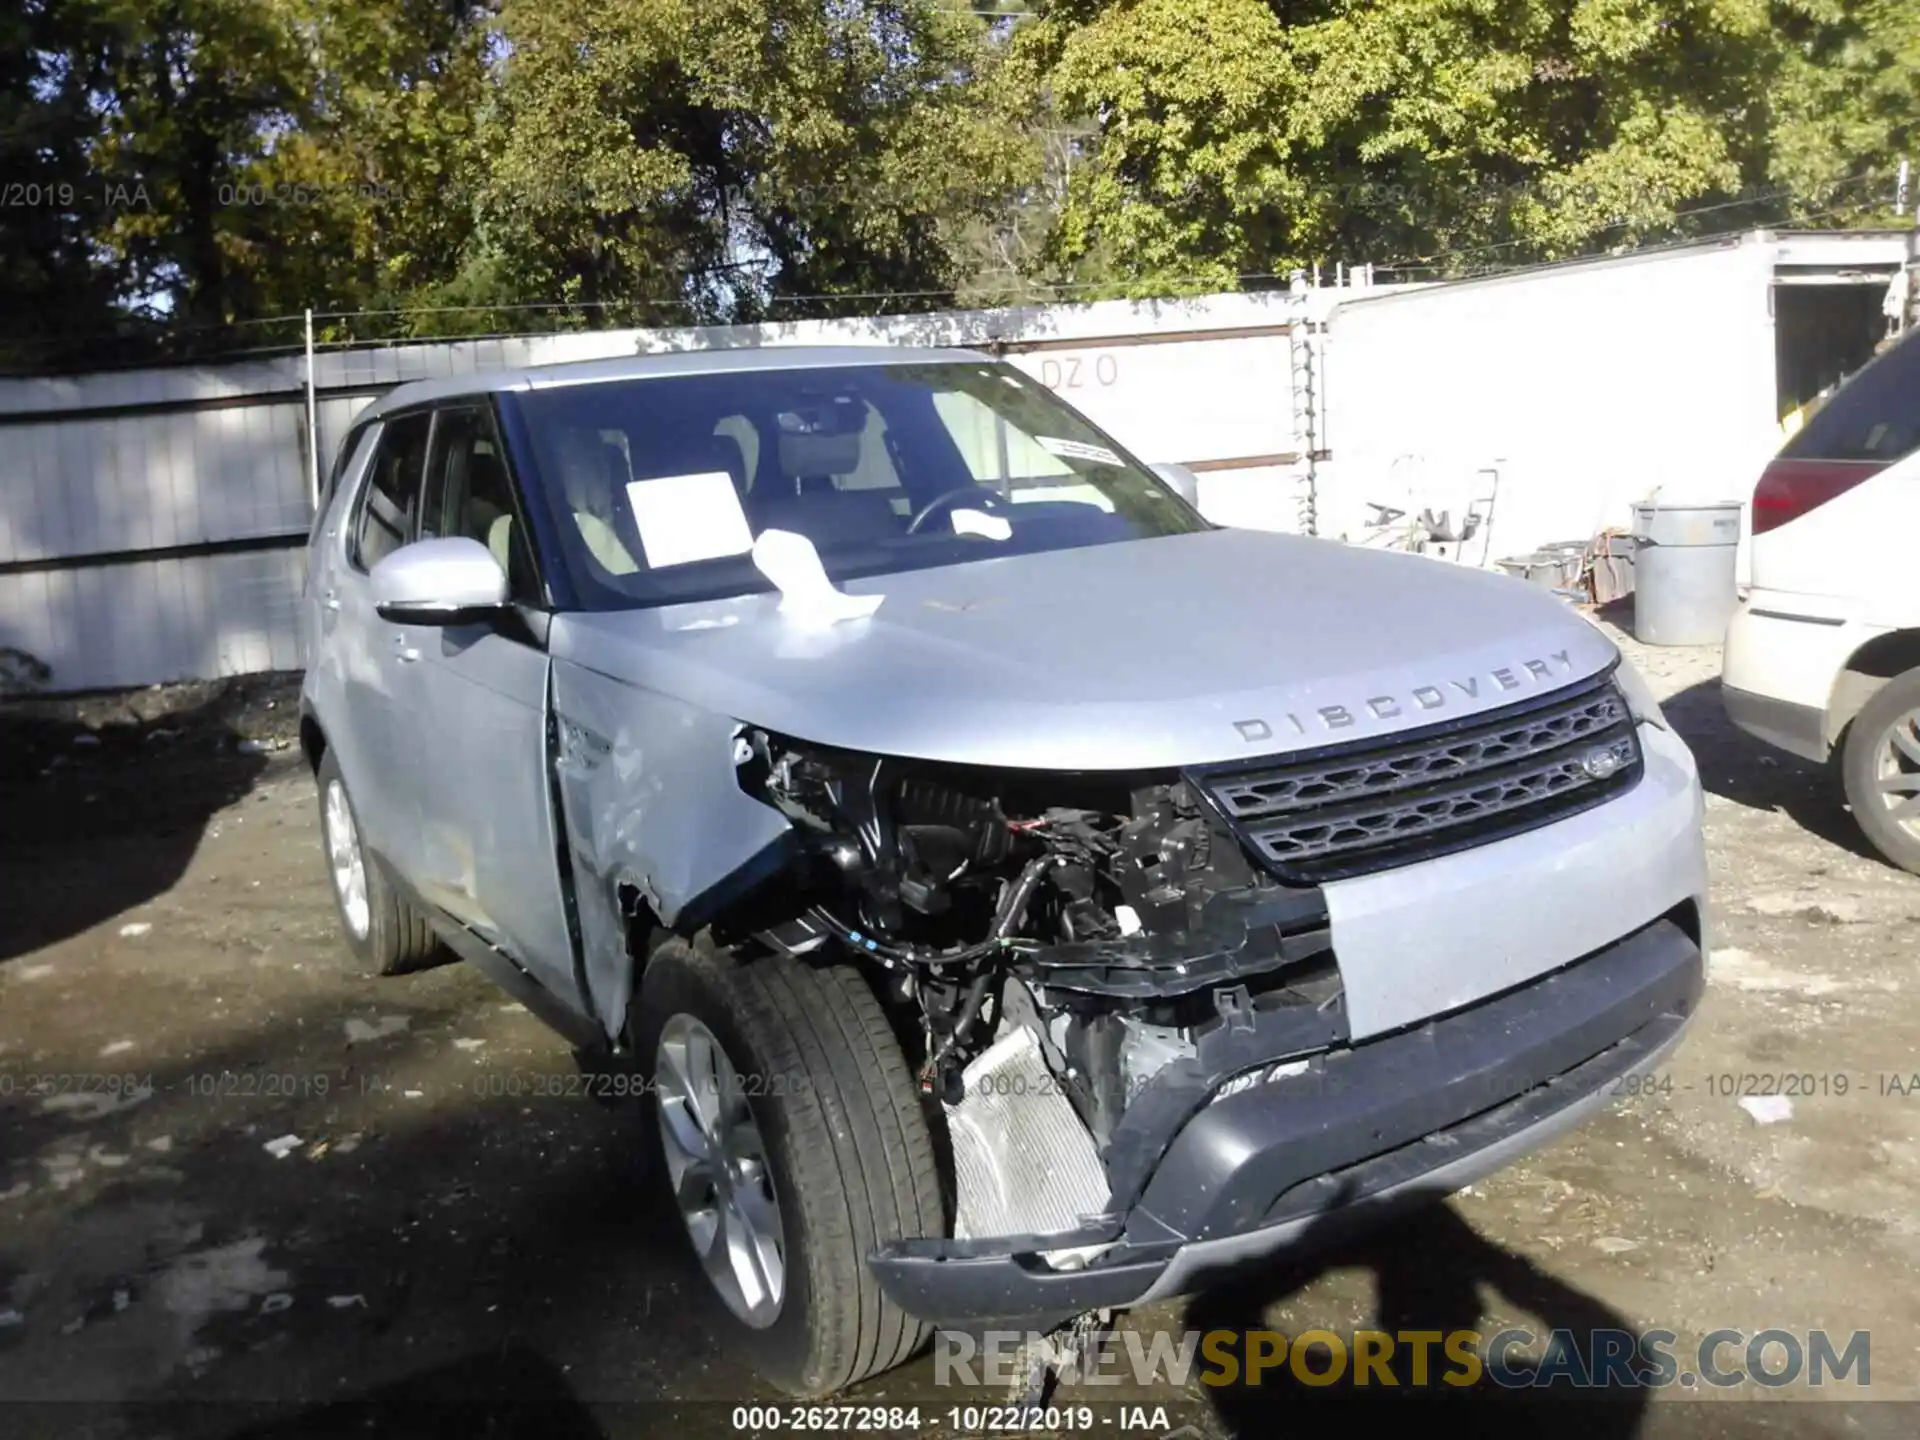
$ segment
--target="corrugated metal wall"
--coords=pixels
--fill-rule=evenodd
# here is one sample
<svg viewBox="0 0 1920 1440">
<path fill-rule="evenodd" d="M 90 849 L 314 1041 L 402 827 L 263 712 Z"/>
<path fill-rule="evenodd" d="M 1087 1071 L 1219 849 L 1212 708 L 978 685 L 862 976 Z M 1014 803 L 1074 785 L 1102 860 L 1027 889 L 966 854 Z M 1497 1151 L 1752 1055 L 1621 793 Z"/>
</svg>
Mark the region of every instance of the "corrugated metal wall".
<svg viewBox="0 0 1920 1440">
<path fill-rule="evenodd" d="M 297 357 L 60 378 L 0 379 L 0 646 L 24 650 L 51 667 L 51 689 L 71 691 L 223 676 L 297 666 L 296 619 L 310 509 L 303 359 Z M 1288 387 L 1288 327 L 1303 315 L 1325 316 L 1336 293 L 1257 294 L 711 329 L 599 332 L 321 352 L 314 368 L 323 471 L 355 413 L 372 398 L 404 380 L 667 350 L 803 344 L 958 344 L 996 349 L 1068 398 L 1148 460 L 1193 463 L 1202 471 L 1202 504 L 1237 523 L 1291 526 L 1297 445 Z"/>
<path fill-rule="evenodd" d="M 30 570 L 0 577 L 0 642 L 37 656 L 52 668 L 51 687 L 60 691 L 105 688 L 187 678 L 211 678 L 298 666 L 295 619 L 305 554 L 298 546 L 262 550 Z"/>
<path fill-rule="evenodd" d="M 180 547 L 206 542 L 280 535 L 303 528 L 309 515 L 303 467 L 303 407 L 264 404 L 60 420 L 0 427 L 0 466 L 5 470 L 8 504 L 0 514 L 0 563 Z"/>
</svg>

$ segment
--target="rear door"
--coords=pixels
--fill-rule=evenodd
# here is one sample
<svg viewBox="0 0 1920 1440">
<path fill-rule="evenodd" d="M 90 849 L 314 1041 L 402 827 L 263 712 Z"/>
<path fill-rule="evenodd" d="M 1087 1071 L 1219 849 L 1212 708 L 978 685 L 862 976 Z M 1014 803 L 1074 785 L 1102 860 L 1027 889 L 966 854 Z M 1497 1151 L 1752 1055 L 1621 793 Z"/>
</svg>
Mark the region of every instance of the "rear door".
<svg viewBox="0 0 1920 1440">
<path fill-rule="evenodd" d="M 563 1000 L 579 1008 L 571 935 L 563 898 L 547 750 L 548 696 L 547 613 L 522 505 L 490 407 L 477 400 L 443 406 L 435 415 L 420 529 L 423 537 L 469 537 L 488 547 L 507 574 L 515 609 L 503 620 L 438 628 L 421 638 L 419 660 L 410 667 L 408 721 L 419 742 L 409 751 L 419 767 L 414 783 L 422 808 L 418 884 L 423 896 L 514 959 Z"/>
</svg>

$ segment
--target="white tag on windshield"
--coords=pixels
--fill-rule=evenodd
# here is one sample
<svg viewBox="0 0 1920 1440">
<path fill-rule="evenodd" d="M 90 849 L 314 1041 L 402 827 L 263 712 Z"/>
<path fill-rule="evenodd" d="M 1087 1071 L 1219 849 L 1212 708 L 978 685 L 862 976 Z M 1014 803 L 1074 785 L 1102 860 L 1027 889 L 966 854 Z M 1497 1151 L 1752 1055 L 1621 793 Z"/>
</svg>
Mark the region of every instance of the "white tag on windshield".
<svg viewBox="0 0 1920 1440">
<path fill-rule="evenodd" d="M 1005 516 L 995 516 L 979 510 L 964 508 L 956 508 L 950 512 L 952 529 L 956 535 L 971 535 L 998 541 L 1006 541 L 1012 538 L 1012 524 Z"/>
<path fill-rule="evenodd" d="M 754 539 L 732 480 L 726 472 L 699 472 L 630 482 L 625 490 L 649 568 L 662 568 L 716 558 L 750 553 Z"/>
<path fill-rule="evenodd" d="M 1045 436 L 1034 436 L 1035 440 L 1042 448 L 1059 458 L 1083 460 L 1098 463 L 1118 465 L 1122 462 L 1116 453 L 1104 447 L 1071 440 Z"/>
</svg>

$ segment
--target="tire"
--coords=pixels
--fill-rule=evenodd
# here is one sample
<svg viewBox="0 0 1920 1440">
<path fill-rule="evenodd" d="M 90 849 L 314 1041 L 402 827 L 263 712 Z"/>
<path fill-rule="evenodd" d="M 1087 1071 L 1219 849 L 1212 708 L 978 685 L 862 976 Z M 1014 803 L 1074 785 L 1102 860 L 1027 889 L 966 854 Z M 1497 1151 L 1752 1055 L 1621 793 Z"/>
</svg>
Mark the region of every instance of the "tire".
<svg viewBox="0 0 1920 1440">
<path fill-rule="evenodd" d="M 353 804 L 332 751 L 323 752 L 317 771 L 323 849 L 342 936 L 359 965 L 369 975 L 392 976 L 420 968 L 438 956 L 439 943 L 427 921 L 399 893 L 382 861 L 363 844 Z M 357 902 L 342 861 L 358 866 L 359 890 Z"/>
<path fill-rule="evenodd" d="M 1920 875 L 1920 668 L 1896 676 L 1875 693 L 1851 724 L 1841 761 L 1844 789 L 1857 823 L 1872 845 L 1895 866 Z M 1911 812 L 1897 816 L 1896 807 Z"/>
<path fill-rule="evenodd" d="M 770 956 L 745 962 L 713 949 L 704 936 L 692 942 L 672 937 L 653 952 L 642 978 L 632 1028 L 636 1059 L 647 1075 L 649 1157 L 700 1272 L 721 1345 L 747 1354 L 766 1381 L 799 1398 L 823 1397 L 907 1361 L 927 1340 L 931 1329 L 883 1297 L 865 1262 L 874 1247 L 897 1238 L 947 1233 L 933 1148 L 912 1076 L 878 1003 L 859 971 Z M 675 1086 L 687 1060 L 675 1060 L 671 1043 L 692 1033 L 703 1026 L 742 1081 L 733 1112 L 751 1119 L 771 1195 L 781 1271 L 780 1292 L 751 1323 L 704 1262 L 692 1221 L 676 1195 L 675 1155 L 686 1170 L 688 1151 L 668 1134 L 685 1134 L 686 1112 Z M 701 1172 L 686 1171 L 689 1194 L 711 1196 L 711 1214 L 743 1216 Z M 717 1257 L 731 1253 L 721 1244 L 707 1247 Z"/>
</svg>

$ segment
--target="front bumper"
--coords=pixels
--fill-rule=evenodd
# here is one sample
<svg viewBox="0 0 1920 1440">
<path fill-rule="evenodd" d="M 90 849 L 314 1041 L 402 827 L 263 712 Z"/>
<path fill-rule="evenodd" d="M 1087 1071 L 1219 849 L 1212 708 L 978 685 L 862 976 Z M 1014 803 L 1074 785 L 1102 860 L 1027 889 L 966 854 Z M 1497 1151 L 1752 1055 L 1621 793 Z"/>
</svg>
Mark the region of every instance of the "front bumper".
<svg viewBox="0 0 1920 1440">
<path fill-rule="evenodd" d="M 1067 1236 L 897 1241 L 872 1255 L 869 1264 L 885 1294 L 912 1314 L 948 1326 L 1010 1321 L 1047 1326 L 1090 1309 L 1127 1307 L 1200 1289 L 1241 1264 L 1335 1233 L 1394 1204 L 1450 1192 L 1546 1143 L 1608 1102 L 1627 1078 L 1656 1064 L 1678 1042 L 1705 984 L 1696 910 L 1687 906 L 1601 950 L 1524 986 L 1416 1028 L 1334 1050 L 1304 1073 L 1258 1085 L 1210 1102 L 1182 1127 L 1129 1209 Z M 1109 1247 L 1080 1269 L 1055 1269 L 1043 1252 L 1102 1242 Z M 1258 1052 L 1267 1037 L 1248 1032 L 1230 1051 L 1242 1056 Z"/>
</svg>

